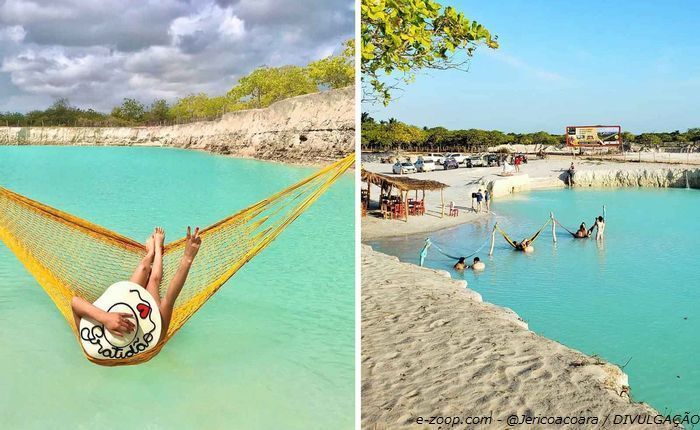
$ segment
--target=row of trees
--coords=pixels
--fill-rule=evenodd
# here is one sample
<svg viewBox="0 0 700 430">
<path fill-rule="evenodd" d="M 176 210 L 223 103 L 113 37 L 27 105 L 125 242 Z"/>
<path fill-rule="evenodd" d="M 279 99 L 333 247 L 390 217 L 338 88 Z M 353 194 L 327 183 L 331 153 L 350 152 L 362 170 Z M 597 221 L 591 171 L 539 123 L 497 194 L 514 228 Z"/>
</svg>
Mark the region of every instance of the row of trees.
<svg viewBox="0 0 700 430">
<path fill-rule="evenodd" d="M 120 126 L 180 123 L 217 118 L 227 112 L 255 108 L 264 108 L 275 102 L 291 97 L 312 93 L 328 89 L 341 88 L 354 84 L 354 43 L 349 39 L 340 55 L 327 57 L 304 66 L 261 67 L 242 78 L 223 96 L 210 96 L 204 93 L 193 94 L 178 99 L 172 106 L 164 99 L 154 100 L 149 106 L 134 98 L 126 98 L 121 105 L 113 108 L 109 114 L 71 106 L 66 98 L 57 99 L 48 109 L 31 111 L 27 113 L 10 112 L 0 113 L 0 125 L 25 126 Z"/>
<path fill-rule="evenodd" d="M 449 130 L 443 127 L 423 128 L 403 123 L 392 118 L 387 121 L 378 122 L 363 112 L 361 134 L 363 150 L 415 149 L 428 152 L 435 151 L 440 151 L 447 148 L 454 150 L 475 151 L 482 150 L 488 147 L 506 144 L 522 144 L 561 145 L 565 144 L 565 136 L 541 131 L 533 133 L 505 133 L 495 130 L 470 129 L 466 130 Z M 683 145 L 700 142 L 700 128 L 692 128 L 684 132 L 677 131 L 666 133 L 644 133 L 637 135 L 627 132 L 623 132 L 622 136 L 624 144 L 634 144 L 649 147 L 667 145 Z"/>
</svg>

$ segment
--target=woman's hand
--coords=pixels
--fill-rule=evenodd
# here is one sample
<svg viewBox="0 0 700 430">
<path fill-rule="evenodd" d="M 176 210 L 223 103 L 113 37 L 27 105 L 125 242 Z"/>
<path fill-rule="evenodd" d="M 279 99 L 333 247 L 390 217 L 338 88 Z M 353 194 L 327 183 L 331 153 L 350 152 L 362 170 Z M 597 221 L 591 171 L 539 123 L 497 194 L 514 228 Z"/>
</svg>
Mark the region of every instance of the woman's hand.
<svg viewBox="0 0 700 430">
<path fill-rule="evenodd" d="M 185 244 L 184 257 L 187 261 L 191 263 L 194 259 L 198 252 L 202 241 L 199 235 L 199 227 L 195 228 L 193 235 L 190 228 L 188 225 Z"/>
<path fill-rule="evenodd" d="M 107 312 L 100 322 L 104 324 L 105 328 L 115 335 L 120 337 L 124 337 L 124 334 L 134 331 L 135 325 L 133 321 L 131 321 L 134 315 L 126 313 Z"/>
</svg>

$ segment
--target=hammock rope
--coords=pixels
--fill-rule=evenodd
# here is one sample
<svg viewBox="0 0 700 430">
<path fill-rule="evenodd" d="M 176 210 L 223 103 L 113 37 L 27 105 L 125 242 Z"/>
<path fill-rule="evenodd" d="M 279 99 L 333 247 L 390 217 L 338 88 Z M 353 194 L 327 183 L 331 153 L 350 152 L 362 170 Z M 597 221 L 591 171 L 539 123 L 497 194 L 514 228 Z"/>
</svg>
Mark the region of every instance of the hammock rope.
<svg viewBox="0 0 700 430">
<path fill-rule="evenodd" d="M 576 236 L 576 233 L 570 230 L 562 224 L 556 219 L 554 219 L 554 222 L 559 226 L 565 230 L 569 233 L 574 236 Z"/>
<path fill-rule="evenodd" d="M 128 279 L 146 251 L 143 244 L 85 220 L 61 211 L 0 187 L 0 238 L 34 277 L 49 296 L 66 319 L 77 337 L 70 304 L 72 297 L 78 296 L 93 303 L 113 282 Z M 354 153 L 324 168 L 307 178 L 251 206 L 208 227 L 201 231 L 202 245 L 179 297 L 176 302 L 168 331 L 156 347 L 128 358 L 113 360 L 99 360 L 85 354 L 90 361 L 106 366 L 137 364 L 150 360 L 199 308 L 230 278 L 244 265 L 264 249 L 332 185 L 345 172 L 354 164 Z M 185 237 L 165 246 L 163 260 L 164 271 L 160 289 L 162 297 L 174 275 L 184 251 Z"/>
<path fill-rule="evenodd" d="M 497 224 L 495 226 L 496 229 L 513 248 L 517 249 L 516 242 L 512 240 L 502 228 Z M 540 234 L 544 229 L 552 221 L 549 218 L 538 231 L 528 239 L 530 243 L 534 243 L 534 241 L 538 238 Z"/>
<path fill-rule="evenodd" d="M 459 260 L 463 257 L 466 259 L 476 254 L 482 250 L 489 242 L 491 237 L 487 237 L 486 239 L 477 249 L 470 253 L 466 255 L 462 256 L 455 256 L 447 253 L 442 249 L 434 242 L 432 242 L 434 247 L 435 247 L 438 252 L 451 259 Z"/>
</svg>

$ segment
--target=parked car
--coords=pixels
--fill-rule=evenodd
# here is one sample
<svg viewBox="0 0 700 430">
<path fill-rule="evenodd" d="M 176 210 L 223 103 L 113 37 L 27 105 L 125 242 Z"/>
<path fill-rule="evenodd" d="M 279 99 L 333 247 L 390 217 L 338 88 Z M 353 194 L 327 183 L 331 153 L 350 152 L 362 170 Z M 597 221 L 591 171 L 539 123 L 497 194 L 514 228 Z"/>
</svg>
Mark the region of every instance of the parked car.
<svg viewBox="0 0 700 430">
<path fill-rule="evenodd" d="M 475 167 L 483 167 L 487 166 L 487 163 L 483 156 L 479 155 L 475 155 L 467 158 L 465 162 L 466 167 L 470 168 Z"/>
<path fill-rule="evenodd" d="M 443 169 L 446 170 L 451 169 L 455 169 L 459 168 L 459 164 L 455 158 L 449 157 L 444 159 L 443 164 Z"/>
<path fill-rule="evenodd" d="M 466 154 L 460 153 L 450 153 L 445 155 L 445 158 L 454 158 L 458 163 L 459 164 L 464 164 L 466 158 L 467 158 Z"/>
<path fill-rule="evenodd" d="M 431 158 L 437 164 L 442 164 L 444 159 L 444 155 L 439 153 L 430 153 L 423 157 L 426 158 Z"/>
<path fill-rule="evenodd" d="M 501 156 L 498 154 L 486 154 L 485 156 L 486 164 L 488 167 L 499 166 L 501 165 Z"/>
<path fill-rule="evenodd" d="M 417 172 L 427 172 L 435 170 L 435 161 L 431 158 L 418 157 L 418 159 L 415 164 L 415 169 L 416 167 Z"/>
<path fill-rule="evenodd" d="M 406 174 L 415 173 L 416 169 L 414 165 L 409 162 L 405 161 L 403 162 L 398 162 L 393 165 L 393 173 L 401 175 L 402 174 Z"/>
</svg>

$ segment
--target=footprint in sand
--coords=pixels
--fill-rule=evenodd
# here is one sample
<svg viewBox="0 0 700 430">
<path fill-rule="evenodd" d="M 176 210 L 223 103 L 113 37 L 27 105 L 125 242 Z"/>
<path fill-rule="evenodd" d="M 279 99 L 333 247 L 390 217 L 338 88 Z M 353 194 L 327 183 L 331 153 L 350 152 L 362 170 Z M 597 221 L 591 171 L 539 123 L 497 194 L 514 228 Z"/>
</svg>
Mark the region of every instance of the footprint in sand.
<svg viewBox="0 0 700 430">
<path fill-rule="evenodd" d="M 450 322 L 449 320 L 439 319 L 431 323 L 429 327 L 432 328 L 440 327 L 445 325 L 449 323 Z"/>
</svg>

